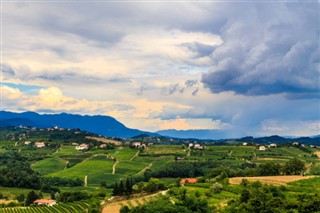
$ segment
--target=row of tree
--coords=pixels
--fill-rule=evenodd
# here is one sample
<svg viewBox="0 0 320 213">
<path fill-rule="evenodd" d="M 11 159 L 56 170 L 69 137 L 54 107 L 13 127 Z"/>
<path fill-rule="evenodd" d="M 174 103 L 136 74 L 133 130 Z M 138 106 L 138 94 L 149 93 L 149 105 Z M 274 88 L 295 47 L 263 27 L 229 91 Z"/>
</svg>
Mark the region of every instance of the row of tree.
<svg viewBox="0 0 320 213">
<path fill-rule="evenodd" d="M 130 177 L 126 179 L 125 184 L 122 179 L 119 183 L 117 181 L 115 184 L 113 189 L 113 193 L 111 193 L 115 196 L 127 195 L 132 194 L 133 190 L 133 187 L 134 183 L 132 177 Z"/>
</svg>

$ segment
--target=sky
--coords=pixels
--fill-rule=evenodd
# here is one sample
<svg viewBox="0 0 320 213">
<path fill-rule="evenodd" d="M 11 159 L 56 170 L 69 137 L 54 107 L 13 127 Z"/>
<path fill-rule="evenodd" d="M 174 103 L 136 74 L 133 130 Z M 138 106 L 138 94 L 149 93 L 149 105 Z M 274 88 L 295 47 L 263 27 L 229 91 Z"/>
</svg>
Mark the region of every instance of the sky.
<svg viewBox="0 0 320 213">
<path fill-rule="evenodd" d="M 320 18 L 319 1 L 231 1 L 227 2 L 215 1 L 125 1 L 121 2 L 109 1 L 8 1 L 2 1 L 1 22 L 1 110 L 20 112 L 31 111 L 42 113 L 58 113 L 63 112 L 86 115 L 110 115 L 129 127 L 150 131 L 169 129 L 211 129 L 227 131 L 230 137 L 275 135 L 290 136 L 320 135 L 320 51 L 319 44 Z"/>
</svg>

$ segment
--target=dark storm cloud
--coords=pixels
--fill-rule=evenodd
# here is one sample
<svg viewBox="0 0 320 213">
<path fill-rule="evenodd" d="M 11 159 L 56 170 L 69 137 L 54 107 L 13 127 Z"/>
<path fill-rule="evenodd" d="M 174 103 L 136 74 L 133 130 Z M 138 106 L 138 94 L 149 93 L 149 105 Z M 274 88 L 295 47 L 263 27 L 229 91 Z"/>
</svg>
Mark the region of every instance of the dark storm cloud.
<svg viewBox="0 0 320 213">
<path fill-rule="evenodd" d="M 319 76 L 320 67 L 319 42 L 319 3 L 275 3 L 239 4 L 234 16 L 231 17 L 226 25 L 221 30 L 221 36 L 223 43 L 214 50 L 211 56 L 213 64 L 209 72 L 202 75 L 202 82 L 214 93 L 219 93 L 225 91 L 232 91 L 238 94 L 251 95 L 251 96 L 284 93 L 291 98 L 320 98 L 319 91 L 320 87 Z M 246 13 L 242 13 L 245 9 Z"/>
</svg>

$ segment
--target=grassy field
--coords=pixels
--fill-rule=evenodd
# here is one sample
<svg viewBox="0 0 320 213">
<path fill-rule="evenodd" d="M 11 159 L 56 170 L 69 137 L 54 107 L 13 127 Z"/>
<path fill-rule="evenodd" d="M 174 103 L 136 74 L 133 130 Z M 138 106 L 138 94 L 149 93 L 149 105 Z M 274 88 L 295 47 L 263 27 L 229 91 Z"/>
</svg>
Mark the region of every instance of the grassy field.
<svg viewBox="0 0 320 213">
<path fill-rule="evenodd" d="M 65 169 L 66 165 L 66 161 L 63 160 L 58 158 L 48 158 L 40 161 L 38 161 L 31 166 L 32 169 L 39 172 L 40 173 L 45 175 L 48 174 L 60 171 L 61 170 Z"/>
<path fill-rule="evenodd" d="M 93 184 L 97 185 L 101 183 L 102 181 L 107 180 L 110 176 L 112 172 L 112 167 L 114 163 L 114 161 L 110 159 L 109 158 L 108 160 L 106 156 L 97 156 L 88 159 L 72 167 L 65 170 L 64 170 L 50 174 L 49 176 L 53 176 L 70 178 L 74 179 L 75 178 L 79 178 L 83 181 L 85 176 L 88 176 L 88 184 Z"/>
</svg>

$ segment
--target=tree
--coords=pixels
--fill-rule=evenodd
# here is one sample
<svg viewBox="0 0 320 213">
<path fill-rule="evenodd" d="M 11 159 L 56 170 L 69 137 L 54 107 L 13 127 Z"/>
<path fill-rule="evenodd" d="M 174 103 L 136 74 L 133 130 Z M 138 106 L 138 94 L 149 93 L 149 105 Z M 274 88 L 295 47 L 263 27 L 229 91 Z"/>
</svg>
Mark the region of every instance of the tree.
<svg viewBox="0 0 320 213">
<path fill-rule="evenodd" d="M 305 170 L 306 169 L 305 164 L 303 161 L 296 158 L 289 160 L 284 166 L 283 170 L 284 174 L 289 175 L 302 175 Z"/>
<path fill-rule="evenodd" d="M 32 203 L 40 197 L 33 191 L 32 191 L 30 192 L 29 192 L 26 198 L 26 206 L 28 206 L 32 204 L 34 204 Z"/>
<path fill-rule="evenodd" d="M 113 193 L 111 193 L 115 196 L 119 195 L 119 187 L 117 182 L 116 181 L 113 189 Z"/>
</svg>

